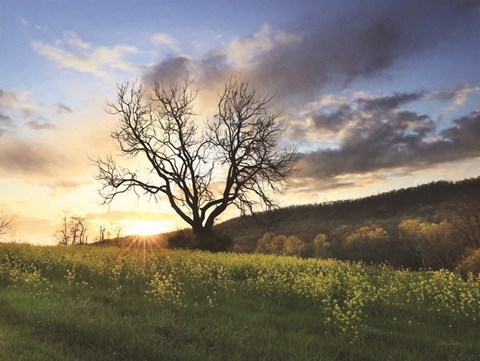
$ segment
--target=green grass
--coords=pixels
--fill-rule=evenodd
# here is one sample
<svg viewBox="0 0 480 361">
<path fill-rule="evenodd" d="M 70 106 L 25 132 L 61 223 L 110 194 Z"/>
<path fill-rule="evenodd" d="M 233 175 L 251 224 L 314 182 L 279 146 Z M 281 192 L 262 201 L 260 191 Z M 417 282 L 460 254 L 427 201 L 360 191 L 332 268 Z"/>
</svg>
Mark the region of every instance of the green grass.
<svg viewBox="0 0 480 361">
<path fill-rule="evenodd" d="M 480 360 L 480 282 L 478 278 L 463 279 L 449 272 L 421 272 L 397 271 L 387 267 L 375 268 L 329 260 L 323 261 L 270 256 L 202 253 L 181 251 L 147 252 L 87 247 L 42 247 L 2 244 L 0 248 L 0 361 L 31 360 L 352 360 Z"/>
</svg>

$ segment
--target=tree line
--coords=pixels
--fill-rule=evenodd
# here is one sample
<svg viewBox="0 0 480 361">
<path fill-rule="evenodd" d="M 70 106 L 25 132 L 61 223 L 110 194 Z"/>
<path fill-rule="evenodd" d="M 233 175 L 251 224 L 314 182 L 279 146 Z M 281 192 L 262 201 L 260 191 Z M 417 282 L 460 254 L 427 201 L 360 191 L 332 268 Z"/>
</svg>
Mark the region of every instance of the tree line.
<svg viewBox="0 0 480 361">
<path fill-rule="evenodd" d="M 349 225 L 343 224 L 315 235 L 312 239 L 305 240 L 295 235 L 288 236 L 271 232 L 265 233 L 256 243 L 254 252 L 304 257 L 334 258 L 346 260 L 361 261 L 369 263 L 379 263 L 388 262 L 397 266 L 405 266 L 413 268 L 434 269 L 452 269 L 468 258 L 471 254 L 477 254 L 480 249 L 480 200 L 462 197 L 452 204 L 439 207 L 438 214 L 434 217 L 403 217 L 386 221 L 369 219 L 362 224 Z"/>
</svg>

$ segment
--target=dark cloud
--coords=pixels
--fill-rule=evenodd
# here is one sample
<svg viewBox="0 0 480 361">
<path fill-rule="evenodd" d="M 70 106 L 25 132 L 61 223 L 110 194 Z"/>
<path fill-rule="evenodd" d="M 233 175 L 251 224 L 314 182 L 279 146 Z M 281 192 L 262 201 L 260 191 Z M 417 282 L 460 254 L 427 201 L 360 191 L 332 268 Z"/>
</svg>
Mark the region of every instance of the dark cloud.
<svg viewBox="0 0 480 361">
<path fill-rule="evenodd" d="M 157 82 L 167 84 L 191 80 L 192 76 L 191 74 L 192 72 L 192 61 L 185 57 L 171 57 L 166 59 L 152 67 L 145 76 L 146 79 Z"/>
<path fill-rule="evenodd" d="M 13 125 L 13 121 L 11 117 L 8 115 L 0 113 L 0 125 L 7 126 L 11 126 Z"/>
<path fill-rule="evenodd" d="M 344 128 L 346 124 L 350 123 L 354 115 L 351 107 L 347 104 L 344 104 L 331 113 L 325 113 L 311 114 L 312 119 L 316 127 L 321 129 L 325 129 L 337 132 Z"/>
<path fill-rule="evenodd" d="M 449 145 L 453 152 L 464 157 L 477 153 L 480 149 L 480 111 L 478 110 L 473 111 L 473 112 L 454 121 L 455 126 L 442 131 L 441 134 L 448 142 L 447 144 Z"/>
<path fill-rule="evenodd" d="M 320 125 L 332 128 L 331 124 L 351 122 L 339 148 L 333 149 L 321 150 L 304 155 L 299 163 L 299 177 L 335 177 L 342 174 L 361 173 L 400 167 L 404 167 L 416 169 L 441 162 L 457 160 L 480 156 L 480 111 L 474 111 L 470 114 L 454 120 L 452 127 L 439 131 L 436 127 L 434 121 L 427 115 L 405 110 L 398 107 L 369 107 L 370 104 L 385 104 L 385 99 L 394 99 L 389 96 L 371 99 L 366 104 L 363 99 L 358 99 L 349 106 L 343 106 L 340 111 L 329 117 L 321 118 L 317 117 L 316 126 L 323 119 Z M 402 95 L 397 93 L 396 98 L 400 99 Z M 411 101 L 417 98 L 412 96 Z M 347 121 L 345 114 L 349 115 Z"/>
<path fill-rule="evenodd" d="M 0 136 L 1 136 L 9 129 L 14 127 L 14 123 L 11 117 L 8 115 L 1 113 L 0 114 Z"/>
<path fill-rule="evenodd" d="M 374 97 L 368 97 L 366 96 L 355 99 L 352 103 L 345 102 L 338 105 L 323 107 L 306 115 L 311 117 L 316 127 L 337 132 L 344 128 L 349 124 L 354 123 L 360 123 L 352 131 L 360 132 L 362 127 L 370 127 L 372 121 L 376 123 L 392 116 L 392 112 L 398 111 L 400 106 L 422 99 L 424 95 L 416 92 L 414 93 L 397 93 Z"/>
<path fill-rule="evenodd" d="M 399 106 L 419 100 L 424 96 L 420 93 L 398 93 L 377 97 L 371 97 L 361 98 L 357 100 L 361 105 L 365 111 L 386 111 L 398 108 Z"/>
<path fill-rule="evenodd" d="M 259 54 L 252 54 L 252 62 L 246 66 L 238 66 L 233 58 L 229 60 L 229 47 L 213 50 L 201 59 L 192 59 L 185 57 L 169 58 L 152 67 L 145 78 L 149 80 L 163 80 L 169 82 L 192 78 L 205 87 L 218 86 L 218 82 L 227 79 L 233 74 L 248 81 L 257 89 L 275 93 L 282 102 L 293 103 L 297 101 L 301 103 L 320 92 L 326 84 L 345 84 L 356 78 L 374 76 L 391 67 L 398 61 L 433 47 L 442 42 L 455 39 L 462 36 L 462 31 L 480 28 L 477 16 L 478 1 L 445 0 L 441 1 L 418 1 L 414 0 L 392 1 L 377 1 L 346 1 L 342 8 L 347 10 L 329 20 L 319 15 L 326 10 L 321 3 L 309 9 L 309 13 L 292 25 L 288 34 L 298 34 L 298 41 L 281 41 L 286 35 L 273 32 L 266 33 L 273 45 Z M 255 39 L 255 33 L 237 42 L 237 47 L 249 51 Z"/>
</svg>

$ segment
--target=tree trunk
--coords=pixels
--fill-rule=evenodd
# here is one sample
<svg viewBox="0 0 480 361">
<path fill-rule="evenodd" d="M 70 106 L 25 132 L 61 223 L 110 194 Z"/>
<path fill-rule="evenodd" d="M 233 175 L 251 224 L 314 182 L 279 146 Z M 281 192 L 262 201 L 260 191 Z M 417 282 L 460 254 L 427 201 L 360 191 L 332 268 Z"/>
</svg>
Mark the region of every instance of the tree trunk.
<svg viewBox="0 0 480 361">
<path fill-rule="evenodd" d="M 211 228 L 207 228 L 200 224 L 192 227 L 192 229 L 194 240 L 195 248 L 202 250 L 211 251 L 215 251 L 214 243 L 214 239 L 213 232 Z"/>
</svg>

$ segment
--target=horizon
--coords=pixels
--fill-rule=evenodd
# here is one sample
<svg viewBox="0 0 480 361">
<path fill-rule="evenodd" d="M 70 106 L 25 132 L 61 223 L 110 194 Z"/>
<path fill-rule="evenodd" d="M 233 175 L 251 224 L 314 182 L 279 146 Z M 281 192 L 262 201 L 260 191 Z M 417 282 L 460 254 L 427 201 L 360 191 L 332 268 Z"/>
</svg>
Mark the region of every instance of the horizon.
<svg viewBox="0 0 480 361">
<path fill-rule="evenodd" d="M 0 5 L 4 18 L 1 27 L 0 47 L 7 50 L 0 61 L 0 213 L 15 214 L 15 230 L 5 239 L 45 244 L 57 243 L 53 236 L 64 214 L 87 217 L 94 235 L 99 226 L 121 227 L 123 236 L 130 232 L 147 235 L 167 232 L 187 226 L 170 208 L 165 199 L 156 202 L 130 194 L 117 199 L 109 206 L 102 205 L 98 192 L 100 184 L 93 179 L 96 170 L 89 159 L 117 153 L 110 135 L 117 120 L 104 112 L 105 101 L 116 98 L 116 84 L 136 80 L 146 84 L 157 80 L 169 83 L 190 80 L 199 90 L 197 109 L 200 120 L 212 117 L 217 97 L 226 81 L 234 74 L 262 94 L 274 94 L 274 107 L 280 110 L 287 129 L 283 140 L 302 155 L 282 194 L 275 195 L 281 207 L 361 198 L 438 181 L 459 181 L 480 176 L 480 49 L 478 45 L 480 1 L 415 2 L 373 1 L 303 1 L 299 4 L 288 1 L 247 2 L 236 6 L 222 1 L 167 3 L 142 0 L 134 4 L 124 1 L 85 2 L 4 0 Z M 237 216 L 238 212 L 231 208 L 218 219 L 219 223 Z M 130 18 L 141 19 L 140 23 L 131 23 Z M 142 161 L 132 163 L 141 170 Z"/>
</svg>

